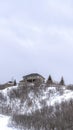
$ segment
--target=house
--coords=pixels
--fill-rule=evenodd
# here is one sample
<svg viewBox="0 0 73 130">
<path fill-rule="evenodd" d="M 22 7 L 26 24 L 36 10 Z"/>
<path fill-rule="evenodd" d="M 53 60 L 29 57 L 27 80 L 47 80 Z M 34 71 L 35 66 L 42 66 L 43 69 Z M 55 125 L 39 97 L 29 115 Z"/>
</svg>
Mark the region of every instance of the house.
<svg viewBox="0 0 73 130">
<path fill-rule="evenodd" d="M 23 81 L 22 79 L 19 83 L 19 86 L 27 86 L 25 85 L 31 86 L 32 84 L 32 86 L 36 84 L 40 84 L 39 85 L 45 82 L 45 78 L 39 74 L 37 73 L 33 73 L 25 76 L 23 76 Z"/>
<path fill-rule="evenodd" d="M 14 82 L 12 81 L 8 81 L 8 82 L 4 84 L 5 88 L 14 86 Z"/>
<path fill-rule="evenodd" d="M 12 81 L 9 81 L 3 84 L 0 84 L 0 90 L 3 89 L 7 88 L 8 87 L 16 86 L 16 80 Z"/>
</svg>

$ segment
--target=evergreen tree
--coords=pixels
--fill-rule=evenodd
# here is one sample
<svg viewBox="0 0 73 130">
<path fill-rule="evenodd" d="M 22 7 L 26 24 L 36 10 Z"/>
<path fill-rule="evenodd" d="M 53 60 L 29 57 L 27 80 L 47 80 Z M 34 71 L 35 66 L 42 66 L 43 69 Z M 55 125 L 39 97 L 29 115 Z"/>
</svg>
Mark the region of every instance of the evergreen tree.
<svg viewBox="0 0 73 130">
<path fill-rule="evenodd" d="M 49 75 L 47 82 L 48 84 L 52 84 L 53 82 L 51 75 Z"/>
<path fill-rule="evenodd" d="M 65 78 L 61 77 L 60 85 L 65 85 L 64 79 Z"/>
</svg>

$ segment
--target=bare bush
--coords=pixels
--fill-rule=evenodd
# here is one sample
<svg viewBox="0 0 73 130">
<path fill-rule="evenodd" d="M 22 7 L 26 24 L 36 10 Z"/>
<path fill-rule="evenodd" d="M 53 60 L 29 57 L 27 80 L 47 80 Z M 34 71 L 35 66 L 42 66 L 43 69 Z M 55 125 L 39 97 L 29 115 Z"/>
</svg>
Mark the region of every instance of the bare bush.
<svg viewBox="0 0 73 130">
<path fill-rule="evenodd" d="M 64 92 L 63 87 L 58 85 L 56 88 L 56 91 L 59 92 L 60 95 L 63 95 Z"/>
<path fill-rule="evenodd" d="M 22 126 L 23 126 L 24 129 L 25 127 L 29 129 L 30 128 L 34 127 L 34 130 L 72 130 L 73 128 L 73 100 L 68 101 L 70 102 L 62 102 L 62 103 L 58 105 L 57 103 L 55 106 L 56 107 L 49 106 L 51 107 L 45 107 L 39 111 L 38 109 L 35 113 L 32 113 L 32 115 L 13 115 L 12 120 L 13 121 L 17 124 L 15 125 Z"/>
<path fill-rule="evenodd" d="M 68 85 L 67 88 L 69 90 L 73 90 L 73 85 Z"/>
</svg>

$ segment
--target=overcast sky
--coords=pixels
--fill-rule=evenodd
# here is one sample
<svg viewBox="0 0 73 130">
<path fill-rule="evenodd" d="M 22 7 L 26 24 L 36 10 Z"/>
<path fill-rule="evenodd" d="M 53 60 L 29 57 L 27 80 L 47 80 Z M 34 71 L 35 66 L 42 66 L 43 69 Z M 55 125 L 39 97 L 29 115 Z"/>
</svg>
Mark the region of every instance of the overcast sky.
<svg viewBox="0 0 73 130">
<path fill-rule="evenodd" d="M 64 78 L 66 83 L 73 83 L 73 0 L 0 0 L 0 83 L 2 83 L 12 79 L 12 78 L 16 78 L 18 81 L 21 80 L 22 76 L 33 72 L 42 74 L 46 79 L 51 73 L 53 79 L 59 81 L 62 75 Z"/>
</svg>

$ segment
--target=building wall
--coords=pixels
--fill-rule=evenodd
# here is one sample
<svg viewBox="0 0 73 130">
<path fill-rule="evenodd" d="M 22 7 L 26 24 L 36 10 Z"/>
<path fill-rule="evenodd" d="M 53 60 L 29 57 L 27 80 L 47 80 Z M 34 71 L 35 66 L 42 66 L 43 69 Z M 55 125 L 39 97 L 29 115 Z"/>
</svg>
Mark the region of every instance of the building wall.
<svg viewBox="0 0 73 130">
<path fill-rule="evenodd" d="M 38 86 L 42 83 L 46 82 L 45 81 L 45 79 L 40 76 L 28 76 L 28 77 L 19 82 L 19 86 L 27 86 L 25 85 L 30 86 L 34 86 L 36 83 L 36 87 L 38 83 Z"/>
</svg>

